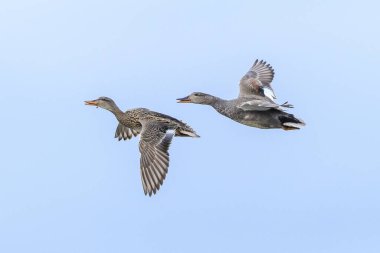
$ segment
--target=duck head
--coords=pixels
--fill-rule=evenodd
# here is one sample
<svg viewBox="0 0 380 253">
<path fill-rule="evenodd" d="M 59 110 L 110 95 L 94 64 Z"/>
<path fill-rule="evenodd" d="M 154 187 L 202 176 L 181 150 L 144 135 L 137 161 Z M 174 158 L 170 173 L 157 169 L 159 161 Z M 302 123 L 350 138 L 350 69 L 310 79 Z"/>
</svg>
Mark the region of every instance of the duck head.
<svg viewBox="0 0 380 253">
<path fill-rule="evenodd" d="M 107 110 L 112 111 L 117 107 L 114 101 L 111 99 L 107 97 L 100 97 L 97 99 L 93 100 L 85 101 L 85 105 L 87 105 L 99 107 Z"/>
<path fill-rule="evenodd" d="M 188 103 L 201 104 L 205 104 L 209 105 L 213 103 L 215 101 L 215 97 L 211 95 L 205 93 L 199 92 L 194 92 L 189 95 L 183 98 L 181 98 L 177 99 L 177 102 L 180 103 Z"/>
</svg>

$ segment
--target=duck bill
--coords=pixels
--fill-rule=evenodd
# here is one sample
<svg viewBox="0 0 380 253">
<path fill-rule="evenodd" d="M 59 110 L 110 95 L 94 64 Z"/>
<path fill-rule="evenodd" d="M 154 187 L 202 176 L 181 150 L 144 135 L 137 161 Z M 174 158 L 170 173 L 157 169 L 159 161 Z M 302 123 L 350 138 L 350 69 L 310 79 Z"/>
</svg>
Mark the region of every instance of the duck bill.
<svg viewBox="0 0 380 253">
<path fill-rule="evenodd" d="M 182 98 L 178 98 L 177 101 L 177 103 L 191 103 L 192 102 L 190 98 L 189 97 L 189 96 Z"/>
<path fill-rule="evenodd" d="M 90 101 L 84 101 L 85 103 L 85 105 L 96 106 L 98 106 L 98 104 L 97 100 L 94 100 Z"/>
</svg>

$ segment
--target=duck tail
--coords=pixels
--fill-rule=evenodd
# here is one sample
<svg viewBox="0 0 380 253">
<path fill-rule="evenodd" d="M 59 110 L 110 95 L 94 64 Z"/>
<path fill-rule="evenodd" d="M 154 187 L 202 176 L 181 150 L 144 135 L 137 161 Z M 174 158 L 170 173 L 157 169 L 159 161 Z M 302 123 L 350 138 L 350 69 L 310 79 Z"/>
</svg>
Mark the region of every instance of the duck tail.
<svg viewBox="0 0 380 253">
<path fill-rule="evenodd" d="M 182 137 L 196 137 L 196 138 L 200 137 L 200 136 L 196 134 L 194 130 L 190 129 L 177 129 L 175 135 L 175 136 Z"/>
<path fill-rule="evenodd" d="M 178 125 L 175 132 L 175 136 L 182 137 L 199 137 L 201 136 L 197 135 L 195 131 L 189 126 L 183 122 L 180 122 L 180 123 L 179 127 Z"/>
<path fill-rule="evenodd" d="M 279 119 L 282 125 L 282 128 L 285 130 L 298 130 L 305 125 L 304 121 L 295 117 L 293 114 L 285 114 L 287 115 L 283 115 L 279 116 Z"/>
</svg>

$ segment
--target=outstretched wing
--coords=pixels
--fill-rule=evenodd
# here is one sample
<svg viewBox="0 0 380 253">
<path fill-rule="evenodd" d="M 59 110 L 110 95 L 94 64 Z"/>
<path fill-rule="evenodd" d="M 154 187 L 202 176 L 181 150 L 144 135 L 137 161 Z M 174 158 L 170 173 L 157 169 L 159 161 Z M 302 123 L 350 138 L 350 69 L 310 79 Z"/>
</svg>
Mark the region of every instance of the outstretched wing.
<svg viewBox="0 0 380 253">
<path fill-rule="evenodd" d="M 158 191 L 164 180 L 168 171 L 169 161 L 169 155 L 168 150 L 174 135 L 174 130 L 171 130 L 158 122 L 143 122 L 139 149 L 141 154 L 140 163 L 142 183 L 145 195 L 149 194 L 150 196 Z"/>
<path fill-rule="evenodd" d="M 123 125 L 119 123 L 116 130 L 115 134 L 115 138 L 118 138 L 119 141 L 123 139 L 126 140 L 130 139 L 133 137 L 131 136 L 136 136 L 140 133 L 139 130 L 133 129 L 126 127 Z"/>
<path fill-rule="evenodd" d="M 239 97 L 249 97 L 252 95 L 259 95 L 257 96 L 267 97 L 273 101 L 276 97 L 272 88 L 270 85 L 274 77 L 274 71 L 272 67 L 264 61 L 260 59 L 260 61 L 256 60 L 253 65 L 249 70 L 242 78 L 240 81 L 240 90 Z"/>
</svg>

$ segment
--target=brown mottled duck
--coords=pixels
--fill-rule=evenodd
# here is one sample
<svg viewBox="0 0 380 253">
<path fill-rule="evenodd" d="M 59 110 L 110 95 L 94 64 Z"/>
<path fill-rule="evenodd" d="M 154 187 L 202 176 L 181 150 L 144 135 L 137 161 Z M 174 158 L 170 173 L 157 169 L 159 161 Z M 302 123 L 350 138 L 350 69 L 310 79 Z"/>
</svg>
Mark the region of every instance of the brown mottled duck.
<svg viewBox="0 0 380 253">
<path fill-rule="evenodd" d="M 112 99 L 106 97 L 102 97 L 91 101 L 85 101 L 85 104 L 103 108 L 113 113 L 119 122 L 115 135 L 115 138 L 127 140 L 141 133 L 139 145 L 141 156 L 140 160 L 141 176 L 144 193 L 150 196 L 158 191 L 164 180 L 168 171 L 169 161 L 169 155 L 168 150 L 174 136 L 185 137 L 199 137 L 191 127 L 181 121 L 170 116 L 149 110 L 145 108 L 139 108 L 128 110 L 125 112 L 121 111 Z"/>
<path fill-rule="evenodd" d="M 302 120 L 297 118 L 292 114 L 285 112 L 286 109 L 294 107 L 286 102 L 280 105 L 274 102 L 275 96 L 271 85 L 274 75 L 274 71 L 272 67 L 263 60 L 259 61 L 257 59 L 253 65 L 240 81 L 240 92 L 238 98 L 230 100 L 225 100 L 218 97 L 200 92 L 195 92 L 186 97 L 178 99 L 178 103 L 189 103 L 209 105 L 213 107 L 219 113 L 235 121 L 248 126 L 266 129 L 273 128 L 281 128 L 285 130 L 292 130 L 299 129 L 306 124 Z"/>
</svg>

